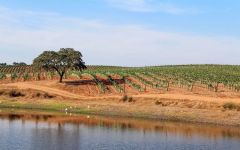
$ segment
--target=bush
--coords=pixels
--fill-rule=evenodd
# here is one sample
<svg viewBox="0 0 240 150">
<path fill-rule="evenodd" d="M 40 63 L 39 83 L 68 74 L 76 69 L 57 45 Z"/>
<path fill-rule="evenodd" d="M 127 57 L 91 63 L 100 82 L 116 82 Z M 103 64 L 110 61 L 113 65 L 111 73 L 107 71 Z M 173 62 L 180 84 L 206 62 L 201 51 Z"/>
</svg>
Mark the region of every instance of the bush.
<svg viewBox="0 0 240 150">
<path fill-rule="evenodd" d="M 30 77 L 31 76 L 27 73 L 24 73 L 23 76 L 24 81 L 28 80 Z"/>
<path fill-rule="evenodd" d="M 6 78 L 6 74 L 2 73 L 0 73 L 0 80 L 1 80 Z"/>
<path fill-rule="evenodd" d="M 15 72 L 11 74 L 11 80 L 16 80 L 18 77 L 17 72 L 16 74 Z"/>
<path fill-rule="evenodd" d="M 47 93 L 44 93 L 38 92 L 33 94 L 32 93 L 32 98 L 41 98 L 50 99 L 56 97 Z"/>
<path fill-rule="evenodd" d="M 128 100 L 128 96 L 126 95 L 125 94 L 122 98 L 122 101 L 125 102 Z"/>
<path fill-rule="evenodd" d="M 26 96 L 24 94 L 18 91 L 14 90 L 13 90 L 9 92 L 9 96 L 12 97 L 21 97 Z"/>
<path fill-rule="evenodd" d="M 223 106 L 224 109 L 230 109 L 228 110 L 238 109 L 239 111 L 240 107 L 240 106 L 234 103 L 230 102 L 229 103 L 225 103 Z"/>
<path fill-rule="evenodd" d="M 162 102 L 161 102 L 157 100 L 156 102 L 155 100 L 155 105 L 162 105 Z"/>
<path fill-rule="evenodd" d="M 0 96 L 4 94 L 4 91 L 0 90 Z"/>
<path fill-rule="evenodd" d="M 36 95 L 36 97 L 40 97 L 41 95 L 41 93 L 37 92 Z"/>
<path fill-rule="evenodd" d="M 38 92 L 37 93 L 33 93 L 32 96 L 32 98 L 37 98 L 35 97 L 40 98 L 42 95 L 42 93 Z"/>
<path fill-rule="evenodd" d="M 129 97 L 126 95 L 124 95 L 121 100 L 124 102 L 134 102 L 136 101 L 132 98 L 134 97 Z"/>
<path fill-rule="evenodd" d="M 50 98 L 50 99 L 55 97 L 52 95 L 48 95 L 50 94 L 46 93 L 42 96 L 44 96 L 44 98 Z"/>
<path fill-rule="evenodd" d="M 128 102 L 134 102 L 133 97 L 129 97 L 128 100 Z"/>
</svg>

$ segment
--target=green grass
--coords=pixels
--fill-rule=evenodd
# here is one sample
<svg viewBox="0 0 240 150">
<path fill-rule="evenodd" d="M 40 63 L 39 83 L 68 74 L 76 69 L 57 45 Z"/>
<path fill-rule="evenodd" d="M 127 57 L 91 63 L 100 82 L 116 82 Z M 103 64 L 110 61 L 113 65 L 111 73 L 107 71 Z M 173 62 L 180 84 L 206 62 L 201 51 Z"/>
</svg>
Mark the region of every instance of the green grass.
<svg viewBox="0 0 240 150">
<path fill-rule="evenodd" d="M 60 103 L 54 102 L 46 104 L 42 104 L 33 102 L 22 103 L 15 100 L 9 100 L 7 101 L 1 101 L 0 104 L 0 108 L 18 109 L 22 109 L 39 110 L 49 111 L 64 112 L 78 113 L 85 114 L 89 114 L 90 112 L 89 110 L 77 107 L 73 107 L 72 105 L 65 103 Z M 67 107 L 67 112 L 66 110 Z"/>
</svg>

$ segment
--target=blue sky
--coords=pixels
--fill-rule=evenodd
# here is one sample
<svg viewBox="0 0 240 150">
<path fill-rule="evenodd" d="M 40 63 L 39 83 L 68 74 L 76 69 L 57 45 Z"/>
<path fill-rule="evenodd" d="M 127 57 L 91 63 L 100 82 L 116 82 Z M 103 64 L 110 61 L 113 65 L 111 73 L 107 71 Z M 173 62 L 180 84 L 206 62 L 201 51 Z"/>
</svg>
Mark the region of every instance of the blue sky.
<svg viewBox="0 0 240 150">
<path fill-rule="evenodd" d="M 170 64 L 239 64 L 240 50 L 240 19 L 238 19 L 240 14 L 240 1 L 236 0 L 180 0 L 78 0 L 43 0 L 39 1 L 21 0 L 0 0 L 0 62 L 24 61 L 31 64 L 32 59 L 44 50 L 57 50 L 62 47 L 72 47 L 82 51 L 85 60 L 87 64 L 118 65 L 131 66 L 159 65 Z"/>
</svg>

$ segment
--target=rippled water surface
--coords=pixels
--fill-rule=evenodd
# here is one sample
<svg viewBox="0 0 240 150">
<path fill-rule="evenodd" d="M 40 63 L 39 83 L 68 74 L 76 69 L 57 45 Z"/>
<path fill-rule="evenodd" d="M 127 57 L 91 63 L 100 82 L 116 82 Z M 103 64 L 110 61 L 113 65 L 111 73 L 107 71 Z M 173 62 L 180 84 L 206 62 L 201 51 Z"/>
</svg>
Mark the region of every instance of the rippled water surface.
<svg viewBox="0 0 240 150">
<path fill-rule="evenodd" d="M 227 150 L 240 150 L 240 128 L 226 127 L 204 126 L 180 123 L 174 123 L 157 121 L 141 120 L 121 118 L 110 118 L 93 116 L 77 115 L 67 115 L 46 113 L 18 111 L 13 111 L 11 112 L 2 110 L 0 114 L 0 149 L 3 150 L 96 150 L 123 150 L 127 149 L 146 150 L 172 149 L 183 150 L 187 149 L 192 150 L 208 149 Z"/>
</svg>

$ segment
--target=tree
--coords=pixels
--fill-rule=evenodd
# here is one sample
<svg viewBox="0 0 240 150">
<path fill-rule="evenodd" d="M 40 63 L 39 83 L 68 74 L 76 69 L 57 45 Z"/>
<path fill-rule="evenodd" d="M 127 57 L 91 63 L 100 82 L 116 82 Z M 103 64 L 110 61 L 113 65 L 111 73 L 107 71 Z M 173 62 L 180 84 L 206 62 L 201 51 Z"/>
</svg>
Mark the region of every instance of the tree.
<svg viewBox="0 0 240 150">
<path fill-rule="evenodd" d="M 85 65 L 85 64 L 82 59 L 82 55 L 81 52 L 77 51 L 72 48 L 61 48 L 58 52 L 52 51 L 45 51 L 36 58 L 34 59 L 33 64 L 34 68 L 40 69 L 44 69 L 46 71 L 56 71 L 60 77 L 59 83 L 60 82 L 61 84 L 64 74 L 69 70 L 74 69 L 82 71 L 82 70 L 87 68 Z"/>
<path fill-rule="evenodd" d="M 0 67 L 6 67 L 7 65 L 7 63 L 0 63 Z"/>
<path fill-rule="evenodd" d="M 13 66 L 27 66 L 27 64 L 23 62 L 18 62 L 20 63 L 16 62 L 13 62 Z"/>
</svg>

